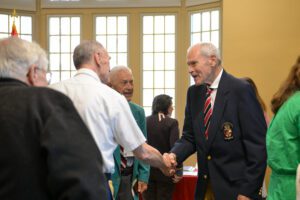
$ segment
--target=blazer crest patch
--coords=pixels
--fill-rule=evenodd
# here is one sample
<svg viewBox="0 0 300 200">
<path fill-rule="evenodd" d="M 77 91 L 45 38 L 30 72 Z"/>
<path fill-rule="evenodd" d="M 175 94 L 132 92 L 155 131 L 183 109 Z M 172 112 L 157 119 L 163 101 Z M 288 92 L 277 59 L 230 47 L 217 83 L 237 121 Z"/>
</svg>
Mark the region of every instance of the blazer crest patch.
<svg viewBox="0 0 300 200">
<path fill-rule="evenodd" d="M 233 124 L 229 122 L 225 122 L 224 124 L 223 122 L 222 128 L 224 136 L 224 140 L 229 141 L 229 140 L 233 140 L 234 139 L 233 132 Z"/>
</svg>

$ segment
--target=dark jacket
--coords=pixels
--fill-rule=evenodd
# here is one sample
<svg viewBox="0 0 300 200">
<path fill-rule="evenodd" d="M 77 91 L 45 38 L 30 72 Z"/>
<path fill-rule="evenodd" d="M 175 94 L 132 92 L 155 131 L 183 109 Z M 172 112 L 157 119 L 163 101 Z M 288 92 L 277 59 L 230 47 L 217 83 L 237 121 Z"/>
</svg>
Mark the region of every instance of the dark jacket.
<svg viewBox="0 0 300 200">
<path fill-rule="evenodd" d="M 223 71 L 223 73 L 218 88 L 209 129 L 208 140 L 205 139 L 203 121 L 204 116 L 203 112 L 206 90 L 206 86 L 202 85 L 198 86 L 193 85 L 188 89 L 184 124 L 182 137 L 175 145 L 172 151 L 177 155 L 178 163 L 182 162 L 190 155 L 197 151 L 198 171 L 198 179 L 196 188 L 195 199 L 204 199 L 205 189 L 209 179 L 215 196 L 216 200 L 231 200 L 236 199 L 238 194 L 242 194 L 253 199 L 261 199 L 261 189 L 266 167 L 266 149 L 265 145 L 266 125 L 262 109 L 256 98 L 255 94 L 251 86 L 247 83 L 230 75 Z"/>
<path fill-rule="evenodd" d="M 167 116 L 160 121 L 159 122 L 158 115 L 159 114 L 155 114 L 147 117 L 147 124 L 148 144 L 152 146 L 158 150 L 161 154 L 169 152 L 173 146 L 175 142 L 179 137 L 179 133 L 178 122 L 176 119 L 171 118 Z M 150 170 L 150 175 L 149 180 L 160 181 L 167 181 L 172 182 L 172 178 L 170 177 L 166 177 L 159 169 L 151 167 Z"/>
<path fill-rule="evenodd" d="M 103 161 L 100 153 L 90 133 L 78 114 L 69 98 L 58 92 L 48 88 L 31 87 L 19 81 L 12 79 L 6 79 L 0 78 L 0 200 L 52 200 L 56 199 L 81 200 L 98 200 L 106 196 L 105 178 L 102 172 Z"/>
</svg>

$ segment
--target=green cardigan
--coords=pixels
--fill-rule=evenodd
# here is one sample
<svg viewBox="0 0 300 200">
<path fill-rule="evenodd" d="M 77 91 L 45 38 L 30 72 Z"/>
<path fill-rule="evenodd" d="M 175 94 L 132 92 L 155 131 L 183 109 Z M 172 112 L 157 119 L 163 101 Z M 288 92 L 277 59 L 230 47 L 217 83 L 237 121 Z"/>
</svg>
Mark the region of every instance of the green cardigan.
<svg viewBox="0 0 300 200">
<path fill-rule="evenodd" d="M 135 159 L 134 163 L 134 167 L 132 181 L 133 185 L 138 180 L 143 182 L 148 183 L 148 182 L 150 167 L 149 165 L 143 163 L 137 159 Z M 144 109 L 140 106 L 129 101 L 129 105 L 133 115 L 139 127 L 143 133 L 146 138 L 147 136 L 146 121 Z M 114 153 L 115 167 L 115 171 L 113 175 L 112 173 L 112 179 L 114 190 L 114 197 L 115 199 L 118 193 L 120 182 L 120 149 L 118 145 Z M 135 196 L 133 199 L 138 200 L 138 196 Z"/>
<path fill-rule="evenodd" d="M 268 200 L 296 200 L 296 187 L 295 183 L 296 179 L 296 173 L 297 167 L 300 162 L 300 92 L 297 92 L 289 98 L 281 107 L 277 113 L 274 117 L 271 123 L 267 133 L 267 142 L 268 164 L 272 170 L 272 173 L 270 177 L 270 181 L 268 189 Z"/>
</svg>

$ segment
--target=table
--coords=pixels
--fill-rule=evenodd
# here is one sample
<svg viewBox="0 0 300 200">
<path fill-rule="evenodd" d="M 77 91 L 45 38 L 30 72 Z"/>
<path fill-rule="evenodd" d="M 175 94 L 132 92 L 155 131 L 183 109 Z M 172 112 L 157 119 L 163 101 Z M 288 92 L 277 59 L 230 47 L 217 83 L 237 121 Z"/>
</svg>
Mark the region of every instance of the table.
<svg viewBox="0 0 300 200">
<path fill-rule="evenodd" d="M 176 185 L 173 194 L 173 200 L 190 200 L 194 199 L 194 196 L 197 179 L 197 176 L 189 175 L 183 175 L 183 177 Z"/>
</svg>

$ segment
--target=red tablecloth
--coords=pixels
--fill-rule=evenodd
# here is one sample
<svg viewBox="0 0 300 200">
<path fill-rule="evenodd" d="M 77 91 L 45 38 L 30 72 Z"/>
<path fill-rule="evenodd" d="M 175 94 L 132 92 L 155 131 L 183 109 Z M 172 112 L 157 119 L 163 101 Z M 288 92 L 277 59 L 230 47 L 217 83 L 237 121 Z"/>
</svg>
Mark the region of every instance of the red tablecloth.
<svg viewBox="0 0 300 200">
<path fill-rule="evenodd" d="M 193 200 L 194 198 L 195 189 L 197 180 L 197 176 L 185 175 L 184 175 L 182 179 L 177 183 L 176 184 L 173 194 L 173 200 Z M 139 199 L 139 200 L 143 200 L 140 194 Z"/>
<path fill-rule="evenodd" d="M 197 180 L 197 176 L 184 175 L 182 179 L 176 184 L 175 189 L 173 193 L 173 200 L 193 200 L 194 198 L 195 189 Z"/>
</svg>

